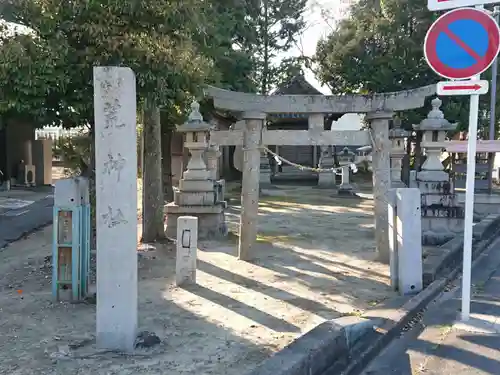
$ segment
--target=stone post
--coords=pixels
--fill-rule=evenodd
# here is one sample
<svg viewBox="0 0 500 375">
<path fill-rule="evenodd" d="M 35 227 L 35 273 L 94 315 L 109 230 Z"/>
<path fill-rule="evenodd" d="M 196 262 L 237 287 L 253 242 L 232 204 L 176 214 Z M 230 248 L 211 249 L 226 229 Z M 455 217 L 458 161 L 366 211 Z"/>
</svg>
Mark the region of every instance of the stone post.
<svg viewBox="0 0 500 375">
<path fill-rule="evenodd" d="M 261 133 L 266 114 L 258 112 L 247 112 L 242 116 L 246 121 L 243 143 L 243 168 L 241 200 L 241 213 L 239 239 L 239 259 L 244 260 L 250 260 L 252 257 L 252 249 L 256 241 L 257 233 L 258 208 L 259 188 L 260 160 L 261 151 L 260 150 Z"/>
<path fill-rule="evenodd" d="M 129 68 L 121 67 L 94 67 L 94 88 L 96 191 L 97 259 L 97 301 L 96 322 L 97 346 L 103 349 L 133 352 L 137 326 L 137 170 L 136 133 L 136 88 L 134 72 Z"/>
<path fill-rule="evenodd" d="M 402 163 L 403 159 L 406 154 L 406 150 L 405 145 L 404 138 L 409 136 L 409 132 L 408 132 L 401 128 L 401 124 L 400 121 L 394 121 L 394 127 L 390 130 L 389 135 L 391 142 L 392 146 L 390 154 L 391 176 L 391 187 L 396 188 L 405 187 L 405 186 L 402 180 Z"/>
<path fill-rule="evenodd" d="M 398 250 L 398 243 L 397 220 L 397 194 L 396 196 L 397 189 L 391 187 L 388 194 L 388 228 L 389 238 L 390 260 L 390 274 L 391 286 L 393 290 L 397 290 L 399 286 L 399 281 Z"/>
<path fill-rule="evenodd" d="M 260 164 L 259 183 L 260 188 L 264 187 L 268 187 L 271 186 L 271 175 L 272 173 L 268 154 L 264 151 L 266 150 L 261 150 L 260 155 Z"/>
<path fill-rule="evenodd" d="M 177 232 L 176 255 L 176 285 L 181 286 L 185 284 L 196 284 L 197 252 L 198 230 L 198 218 L 191 216 L 180 216 L 177 221 Z"/>
<path fill-rule="evenodd" d="M 218 178 L 218 159 L 221 155 L 221 153 L 218 146 L 211 143 L 205 152 L 207 160 L 207 168 L 209 172 L 209 177 L 215 182 Z"/>
<path fill-rule="evenodd" d="M 422 256 L 421 217 L 421 201 L 420 190 L 417 188 L 400 188 L 395 190 L 395 198 L 397 217 L 396 222 L 397 242 L 398 290 L 401 295 L 415 294 L 421 291 L 423 287 Z"/>
<path fill-rule="evenodd" d="M 376 246 L 379 256 L 379 260 L 385 263 L 389 263 L 390 259 L 388 225 L 388 191 L 390 187 L 390 152 L 389 129 L 389 122 L 392 117 L 392 112 L 377 111 L 368 113 L 366 117 L 370 124 L 370 130 L 373 137 L 372 167 L 373 171 L 373 188 L 375 215 L 375 228 Z"/>
</svg>

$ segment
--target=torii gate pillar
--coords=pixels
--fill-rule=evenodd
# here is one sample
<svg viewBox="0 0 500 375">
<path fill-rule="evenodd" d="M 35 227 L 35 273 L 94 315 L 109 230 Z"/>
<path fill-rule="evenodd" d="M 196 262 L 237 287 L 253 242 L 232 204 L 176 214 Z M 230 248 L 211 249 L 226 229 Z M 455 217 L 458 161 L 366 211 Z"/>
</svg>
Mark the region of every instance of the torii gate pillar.
<svg viewBox="0 0 500 375">
<path fill-rule="evenodd" d="M 261 133 L 266 116 L 266 114 L 261 112 L 245 112 L 242 117 L 246 122 L 243 137 L 243 157 L 242 180 L 241 207 L 241 212 L 239 236 L 239 252 L 238 257 L 242 260 L 251 260 L 253 254 L 252 250 L 257 238 L 258 207 L 259 191 L 260 163 L 260 153 Z"/>
<path fill-rule="evenodd" d="M 390 169 L 390 156 L 391 144 L 389 138 L 389 122 L 392 118 L 393 113 L 385 111 L 369 112 L 365 118 L 370 124 L 370 130 L 373 136 L 372 166 L 373 172 L 373 188 L 375 220 L 375 230 L 376 246 L 380 261 L 388 264 L 390 259 L 388 228 L 388 193 L 391 186 Z"/>
</svg>

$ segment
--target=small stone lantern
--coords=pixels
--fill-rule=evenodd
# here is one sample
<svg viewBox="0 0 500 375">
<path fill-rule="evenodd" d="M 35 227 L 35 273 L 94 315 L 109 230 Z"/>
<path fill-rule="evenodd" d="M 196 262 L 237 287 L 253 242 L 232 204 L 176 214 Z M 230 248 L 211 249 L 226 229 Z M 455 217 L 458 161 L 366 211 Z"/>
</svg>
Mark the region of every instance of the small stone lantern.
<svg viewBox="0 0 500 375">
<path fill-rule="evenodd" d="M 410 136 L 410 132 L 407 131 L 401 128 L 401 119 L 395 119 L 393 123 L 394 124 L 393 128 L 389 130 L 389 137 L 391 141 L 390 161 L 391 175 L 391 187 L 396 188 L 405 186 L 402 180 L 402 160 L 406 154 L 405 143 L 404 139 Z"/>
<path fill-rule="evenodd" d="M 185 133 L 185 141 L 184 146 L 188 149 L 191 156 L 187 165 L 187 169 L 183 174 L 183 180 L 207 180 L 210 178 L 210 174 L 204 161 L 203 156 L 208 147 L 207 137 L 212 125 L 204 121 L 199 109 L 199 105 L 197 102 L 193 102 L 191 106 L 191 112 L 186 123 L 176 128 L 179 133 Z"/>
<path fill-rule="evenodd" d="M 341 169 L 342 177 L 341 184 L 338 189 L 338 193 L 343 195 L 347 194 L 349 195 L 353 194 L 353 187 L 350 182 L 350 173 L 351 173 L 350 169 L 355 160 L 356 154 L 349 149 L 348 147 L 344 147 L 342 151 L 337 155 Z"/>
<path fill-rule="evenodd" d="M 331 189 L 336 188 L 336 174 L 334 173 L 335 161 L 332 151 L 332 146 L 321 145 L 320 147 L 321 153 L 318 165 L 319 169 L 324 169 L 318 173 L 318 187 L 322 188 Z"/>
</svg>

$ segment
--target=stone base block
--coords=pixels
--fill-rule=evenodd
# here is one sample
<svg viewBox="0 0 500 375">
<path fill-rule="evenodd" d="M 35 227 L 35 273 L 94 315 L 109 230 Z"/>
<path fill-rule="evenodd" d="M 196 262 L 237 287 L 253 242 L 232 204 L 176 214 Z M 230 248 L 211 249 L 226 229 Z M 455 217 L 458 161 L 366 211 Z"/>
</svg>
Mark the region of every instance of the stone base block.
<svg viewBox="0 0 500 375">
<path fill-rule="evenodd" d="M 422 239 L 423 245 L 439 246 L 453 238 L 458 234 L 463 234 L 464 230 L 464 218 L 442 217 L 422 217 Z"/>
<path fill-rule="evenodd" d="M 207 192 L 194 192 L 174 191 L 174 203 L 180 206 L 210 206 L 214 205 L 215 201 L 215 191 L 211 190 L 213 191 Z"/>
<path fill-rule="evenodd" d="M 439 233 L 443 234 L 450 233 L 454 234 L 463 233 L 464 229 L 464 218 L 431 217 L 422 217 L 422 232 L 432 232 Z"/>
<path fill-rule="evenodd" d="M 175 238 L 177 234 L 177 219 L 182 216 L 193 216 L 198 218 L 198 239 L 209 239 L 226 237 L 228 230 L 225 222 L 224 205 L 201 206 L 181 206 L 174 203 L 170 203 L 165 206 L 166 237 Z"/>
<path fill-rule="evenodd" d="M 179 182 L 179 190 L 185 192 L 204 192 L 213 191 L 214 189 L 214 182 L 211 180 L 191 180 L 181 179 Z"/>
<path fill-rule="evenodd" d="M 440 204 L 435 204 L 427 206 L 422 205 L 421 210 L 423 217 L 431 218 L 454 219 L 463 219 L 465 215 L 463 207 L 459 206 L 447 206 Z"/>
<path fill-rule="evenodd" d="M 442 194 L 436 193 L 438 194 L 422 194 L 421 198 L 422 205 L 427 207 L 437 205 L 448 207 L 453 207 L 457 206 L 456 196 L 453 194 Z"/>
<path fill-rule="evenodd" d="M 417 181 L 418 188 L 421 190 L 421 194 L 439 194 L 448 195 L 453 193 L 453 189 L 452 184 L 448 181 Z"/>
<path fill-rule="evenodd" d="M 335 189 L 336 187 L 336 174 L 332 172 L 320 172 L 318 175 L 318 188 Z"/>
<path fill-rule="evenodd" d="M 454 238 L 456 234 L 451 232 L 442 233 L 438 233 L 431 231 L 426 231 L 422 233 L 422 245 L 427 246 L 440 246 Z"/>
<path fill-rule="evenodd" d="M 406 188 L 407 186 L 400 180 L 391 180 L 391 188 Z"/>
<path fill-rule="evenodd" d="M 345 196 L 351 196 L 355 195 L 355 192 L 353 186 L 350 184 L 341 184 L 338 188 L 338 192 L 337 190 L 338 195 Z"/>
<path fill-rule="evenodd" d="M 417 180 L 419 181 L 434 182 L 449 181 L 449 174 L 446 172 L 441 170 L 441 171 L 437 170 L 433 171 L 434 170 L 425 170 L 417 173 Z"/>
</svg>

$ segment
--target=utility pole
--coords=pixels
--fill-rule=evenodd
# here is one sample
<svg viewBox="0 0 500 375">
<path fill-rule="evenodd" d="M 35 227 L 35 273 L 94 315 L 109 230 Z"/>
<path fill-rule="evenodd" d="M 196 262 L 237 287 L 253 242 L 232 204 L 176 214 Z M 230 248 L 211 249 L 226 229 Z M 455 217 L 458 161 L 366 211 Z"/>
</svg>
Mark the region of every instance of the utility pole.
<svg viewBox="0 0 500 375">
<path fill-rule="evenodd" d="M 493 63 L 492 68 L 491 88 L 490 103 L 490 111 L 489 134 L 489 139 L 494 141 L 495 137 L 496 113 L 496 99 L 497 83 L 498 63 L 498 59 L 496 58 Z M 488 191 L 490 195 L 492 193 L 493 181 L 493 175 L 492 177 L 495 153 L 488 153 Z M 499 23 L 500 7 L 495 5 L 493 15 L 496 22 Z"/>
</svg>

